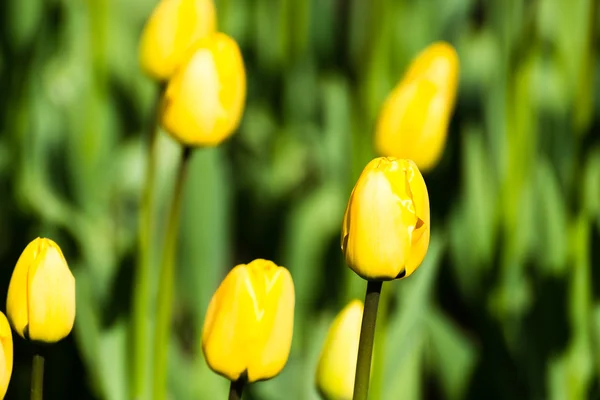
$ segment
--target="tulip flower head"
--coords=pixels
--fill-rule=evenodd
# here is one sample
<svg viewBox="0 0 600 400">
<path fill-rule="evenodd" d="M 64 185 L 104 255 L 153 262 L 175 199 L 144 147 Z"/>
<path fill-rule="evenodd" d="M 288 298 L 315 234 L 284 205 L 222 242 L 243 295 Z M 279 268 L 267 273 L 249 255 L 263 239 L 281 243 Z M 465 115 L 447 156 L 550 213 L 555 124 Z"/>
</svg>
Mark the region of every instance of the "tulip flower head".
<svg viewBox="0 0 600 400">
<path fill-rule="evenodd" d="M 7 312 L 8 318 L 14 330 L 22 337 L 26 339 L 39 342 L 52 343 L 61 340 L 71 332 L 75 317 L 75 280 L 59 247 L 53 240 L 42 238 L 37 238 L 28 245 L 20 256 L 12 275 L 8 290 L 7 301 Z"/>
<path fill-rule="evenodd" d="M 0 311 L 0 399 L 4 399 L 10 380 L 12 374 L 13 364 L 13 343 L 11 329 L 6 316 Z"/>
<path fill-rule="evenodd" d="M 323 397 L 329 400 L 351 400 L 353 396 L 355 376 L 363 310 L 363 303 L 359 300 L 353 300 L 337 315 L 328 332 L 326 340 L 319 359 L 316 375 L 316 381 L 317 387 Z"/>
<path fill-rule="evenodd" d="M 380 155 L 412 159 L 423 172 L 436 166 L 444 150 L 450 118 L 454 109 L 458 80 L 459 62 L 457 54 L 452 46 L 444 42 L 437 42 L 424 49 L 412 62 L 404 77 L 387 98 L 381 110 L 376 127 L 375 142 L 377 151 Z"/>
<path fill-rule="evenodd" d="M 245 378 L 248 383 L 273 378 L 282 370 L 288 359 L 292 339 L 294 307 L 294 286 L 290 273 L 284 267 L 279 267 L 270 261 L 258 259 L 246 265 L 239 265 L 231 270 L 219 287 L 210 302 L 204 324 L 202 336 L 202 347 L 207 363 L 212 370 L 232 381 Z"/>
<path fill-rule="evenodd" d="M 216 26 L 216 14 L 214 5 L 212 0 L 161 0 L 153 11 L 144 28 L 141 39 L 139 54 L 141 66 L 148 75 L 158 80 L 167 80 L 184 60 L 188 53 L 199 40 L 215 32 Z"/>
<path fill-rule="evenodd" d="M 430 215 L 428 194 L 424 180 L 415 163 L 410 160 L 381 157 L 370 161 L 361 174 L 353 190 L 344 216 L 341 247 L 349 267 L 361 277 L 368 280 L 391 280 L 407 277 L 415 271 L 424 258 L 429 244 L 430 230 Z"/>
<path fill-rule="evenodd" d="M 246 94 L 246 78 L 242 56 L 236 41 L 221 32 L 200 41 L 186 60 L 169 81 L 163 100 L 161 115 L 161 124 L 174 138 L 183 144 L 191 146 L 215 146 L 231 135 L 238 126 L 242 116 Z"/>
</svg>

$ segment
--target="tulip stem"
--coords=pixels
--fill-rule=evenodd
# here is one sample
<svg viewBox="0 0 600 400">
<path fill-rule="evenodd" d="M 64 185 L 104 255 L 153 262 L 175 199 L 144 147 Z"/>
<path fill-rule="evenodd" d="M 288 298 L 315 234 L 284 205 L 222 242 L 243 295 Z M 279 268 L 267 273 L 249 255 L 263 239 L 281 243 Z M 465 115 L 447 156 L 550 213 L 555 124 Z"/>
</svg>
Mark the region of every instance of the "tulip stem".
<svg viewBox="0 0 600 400">
<path fill-rule="evenodd" d="M 359 344 L 355 379 L 353 400 L 367 400 L 369 384 L 371 363 L 375 332 L 378 305 L 382 286 L 382 281 L 368 281 L 365 299 Z"/>
<path fill-rule="evenodd" d="M 375 333 L 378 339 L 374 344 L 374 359 L 372 365 L 372 378 L 370 383 L 372 400 L 380 400 L 382 397 L 383 382 L 385 362 L 385 342 L 387 333 L 389 314 L 389 308 L 392 297 L 394 287 L 388 287 L 388 289 L 380 295 L 379 307 L 377 315 L 378 317 L 378 321 Z"/>
<path fill-rule="evenodd" d="M 133 313 L 132 340 L 133 348 L 132 399 L 144 399 L 145 382 L 147 363 L 147 341 L 150 299 L 150 255 L 150 250 L 154 232 L 153 216 L 154 206 L 153 198 L 156 167 L 155 152 L 159 134 L 158 123 L 159 108 L 164 88 L 164 83 L 158 91 L 149 134 L 149 144 L 146 156 L 146 171 L 144 185 L 140 205 L 138 227 L 138 250 L 133 289 Z"/>
<path fill-rule="evenodd" d="M 43 400 L 43 390 L 44 368 L 44 357 L 38 352 L 36 352 L 33 357 L 32 369 L 31 386 L 31 400 Z"/>
<path fill-rule="evenodd" d="M 228 399 L 231 400 L 241 400 L 245 383 L 243 379 L 239 379 L 235 381 L 231 381 L 229 395 Z"/>
<path fill-rule="evenodd" d="M 152 379 L 153 387 L 153 395 L 155 399 L 161 400 L 165 398 L 168 351 L 171 323 L 175 263 L 176 247 L 179 228 L 179 219 L 183 195 L 183 189 L 192 148 L 186 146 L 183 149 L 177 175 L 170 211 L 168 216 L 166 236 L 164 240 L 163 255 L 160 271 L 158 294 L 157 316 L 155 328 L 154 345 L 154 366 Z"/>
</svg>

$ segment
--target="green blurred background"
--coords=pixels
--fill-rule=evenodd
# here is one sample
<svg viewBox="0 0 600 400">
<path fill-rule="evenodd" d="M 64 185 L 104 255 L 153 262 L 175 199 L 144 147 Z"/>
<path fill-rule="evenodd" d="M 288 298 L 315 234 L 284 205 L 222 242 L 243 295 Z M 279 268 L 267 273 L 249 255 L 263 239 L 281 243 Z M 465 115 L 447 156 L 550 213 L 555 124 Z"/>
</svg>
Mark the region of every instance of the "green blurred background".
<svg viewBox="0 0 600 400">
<path fill-rule="evenodd" d="M 363 298 L 365 283 L 344 266 L 339 246 L 341 219 L 351 188 L 372 153 L 372 136 L 379 107 L 414 55 L 434 40 L 445 39 L 457 48 L 461 64 L 458 100 L 442 162 L 425 177 L 430 192 L 433 238 L 426 261 L 413 277 L 384 285 L 389 315 L 385 337 L 380 334 L 372 393 L 374 399 L 600 399 L 600 87 L 598 2 L 591 0 L 417 0 L 308 0 L 216 0 L 220 29 L 239 40 L 249 76 L 247 105 L 240 131 L 221 148 L 195 150 L 186 188 L 177 265 L 177 284 L 168 378 L 171 399 L 225 399 L 229 382 L 209 371 L 203 359 L 198 341 L 208 300 L 229 268 L 261 256 L 290 268 L 296 285 L 296 321 L 292 353 L 284 372 L 272 381 L 252 385 L 247 399 L 318 399 L 313 385 L 316 362 L 329 322 L 351 298 Z M 129 339 L 132 273 L 136 257 L 137 212 L 145 171 L 145 153 L 157 87 L 139 71 L 136 46 L 143 25 L 155 4 L 154 0 L 9 0 L 0 2 L 0 299 L 4 298 L 13 267 L 26 244 L 37 236 L 48 236 L 60 244 L 77 280 L 77 322 L 72 336 L 47 350 L 46 397 L 50 399 L 128 399 L 131 345 Z M 154 277 L 179 147 L 163 133 L 159 143 L 159 171 L 156 183 L 158 233 L 154 247 Z M 15 367 L 7 399 L 28 399 L 31 354 L 26 342 L 15 336 Z"/>
</svg>

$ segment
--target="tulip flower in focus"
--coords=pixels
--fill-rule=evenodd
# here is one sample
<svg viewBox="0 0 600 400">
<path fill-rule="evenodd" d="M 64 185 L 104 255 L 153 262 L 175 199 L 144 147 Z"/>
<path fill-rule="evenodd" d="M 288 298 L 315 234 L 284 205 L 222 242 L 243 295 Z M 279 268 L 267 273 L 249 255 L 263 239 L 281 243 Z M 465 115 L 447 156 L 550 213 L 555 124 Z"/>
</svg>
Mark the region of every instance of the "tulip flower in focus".
<svg viewBox="0 0 600 400">
<path fill-rule="evenodd" d="M 437 42 L 424 49 L 412 62 L 404 77 L 387 98 L 380 112 L 376 128 L 375 141 L 376 149 L 380 155 L 412 159 L 423 172 L 429 170 L 437 165 L 444 150 L 450 118 L 454 109 L 459 73 L 459 61 L 455 49 L 446 42 Z"/>
<path fill-rule="evenodd" d="M 277 375 L 283 368 L 287 361 L 292 341 L 294 310 L 294 286 L 290 273 L 284 267 L 279 267 L 270 261 L 258 259 L 246 265 L 239 265 L 231 270 L 219 287 L 210 302 L 205 320 L 202 336 L 202 347 L 207 362 L 212 370 L 232 381 L 245 378 L 247 383 L 269 379 Z"/>
<path fill-rule="evenodd" d="M 169 78 L 186 57 L 188 53 L 199 40 L 215 32 L 216 26 L 215 8 L 212 0 L 161 0 L 152 13 L 144 28 L 141 39 L 139 54 L 141 66 L 147 74 L 158 80 L 164 80 Z"/>
<path fill-rule="evenodd" d="M 236 41 L 221 32 L 199 42 L 195 50 L 170 79 L 164 96 L 161 113 L 161 124 L 177 141 L 190 146 L 215 146 L 230 136 L 239 125 L 243 112 L 246 94 L 246 77 L 241 53 Z"/>
<path fill-rule="evenodd" d="M 341 247 L 349 267 L 361 277 L 368 280 L 389 280 L 407 277 L 413 273 L 421 263 L 428 249 L 430 233 L 430 216 L 428 192 L 423 178 L 416 164 L 410 160 L 381 157 L 370 161 L 361 174 L 353 190 L 344 216 Z"/>
<path fill-rule="evenodd" d="M 0 399 L 4 399 L 10 380 L 12 374 L 13 364 L 13 343 L 11 329 L 6 316 L 0 311 Z"/>
<path fill-rule="evenodd" d="M 50 239 L 37 238 L 28 245 L 20 256 L 12 275 L 8 289 L 7 302 L 7 312 L 8 318 L 14 330 L 22 337 L 26 339 L 39 342 L 52 343 L 61 340 L 71 332 L 75 317 L 75 280 L 58 245 Z"/>
<path fill-rule="evenodd" d="M 328 332 L 326 340 L 320 356 L 316 374 L 316 385 L 323 397 L 329 400 L 351 400 L 353 396 L 355 376 L 363 310 L 363 303 L 359 300 L 354 300 L 347 305 L 338 315 L 333 322 Z"/>
</svg>

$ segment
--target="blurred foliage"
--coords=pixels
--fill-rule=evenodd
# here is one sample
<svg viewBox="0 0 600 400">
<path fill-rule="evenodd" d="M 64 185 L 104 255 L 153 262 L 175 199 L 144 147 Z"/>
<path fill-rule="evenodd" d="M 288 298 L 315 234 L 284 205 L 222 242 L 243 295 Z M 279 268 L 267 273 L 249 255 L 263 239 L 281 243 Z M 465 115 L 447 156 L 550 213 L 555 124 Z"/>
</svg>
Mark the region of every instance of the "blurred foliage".
<svg viewBox="0 0 600 400">
<path fill-rule="evenodd" d="M 379 107 L 414 55 L 433 40 L 445 39 L 456 46 L 461 60 L 461 79 L 457 107 L 442 163 L 425 178 L 430 192 L 433 222 L 431 247 L 423 266 L 408 280 L 383 285 L 389 300 L 384 352 L 382 387 L 374 389 L 384 399 L 469 398 L 600 399 L 600 103 L 598 2 L 593 0 L 477 1 L 473 0 L 273 1 L 219 0 L 217 4 L 220 28 L 240 41 L 250 82 L 247 106 L 239 133 L 221 148 L 195 150 L 187 184 L 179 247 L 175 315 L 168 376 L 172 399 L 224 399 L 228 383 L 207 369 L 200 350 L 200 332 L 209 298 L 230 267 L 262 256 L 289 268 L 295 280 L 297 298 L 295 336 L 288 365 L 277 379 L 251 386 L 248 399 L 316 399 L 314 368 L 330 321 L 346 302 L 363 296 L 364 283 L 343 265 L 339 244 L 340 224 L 351 187 L 372 154 L 372 132 Z M 144 174 L 144 159 L 157 88 L 137 67 L 137 40 L 154 0 L 9 0 L 0 3 L 0 225 L 0 295 L 4 295 L 12 270 L 23 247 L 36 236 L 49 236 L 60 244 L 77 280 L 77 323 L 72 337 L 48 351 L 46 398 L 126 399 L 128 392 L 130 303 L 138 206 Z M 157 260 L 178 148 L 166 135 L 161 135 L 156 193 L 158 228 L 153 259 Z M 7 399 L 25 399 L 28 393 L 30 354 L 25 342 L 15 338 L 15 369 Z"/>
</svg>

